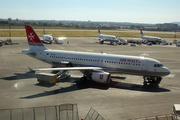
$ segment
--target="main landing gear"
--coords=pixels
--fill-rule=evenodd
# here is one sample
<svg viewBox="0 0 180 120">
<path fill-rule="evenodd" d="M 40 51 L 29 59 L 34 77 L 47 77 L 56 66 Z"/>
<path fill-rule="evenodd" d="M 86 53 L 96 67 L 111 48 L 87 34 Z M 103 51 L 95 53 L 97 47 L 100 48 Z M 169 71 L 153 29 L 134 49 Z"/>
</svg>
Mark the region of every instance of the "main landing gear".
<svg viewBox="0 0 180 120">
<path fill-rule="evenodd" d="M 81 79 L 81 82 L 86 82 L 88 78 L 87 75 L 83 75 L 85 76 L 81 77 L 80 81 Z"/>
<path fill-rule="evenodd" d="M 143 81 L 144 86 L 151 86 L 158 87 L 160 82 L 161 82 L 162 78 L 160 77 L 154 77 L 150 76 L 152 77 L 148 76 L 144 76 L 143 79 L 144 79 L 144 83 Z"/>
<path fill-rule="evenodd" d="M 100 41 L 100 44 L 103 44 L 104 42 L 105 41 Z"/>
</svg>

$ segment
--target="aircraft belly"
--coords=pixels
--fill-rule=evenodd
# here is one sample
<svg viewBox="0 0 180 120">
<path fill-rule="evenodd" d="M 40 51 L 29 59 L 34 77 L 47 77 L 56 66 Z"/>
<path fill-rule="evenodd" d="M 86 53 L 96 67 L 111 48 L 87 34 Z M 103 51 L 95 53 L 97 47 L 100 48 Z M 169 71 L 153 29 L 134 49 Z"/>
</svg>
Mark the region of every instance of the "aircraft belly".
<svg viewBox="0 0 180 120">
<path fill-rule="evenodd" d="M 112 74 L 114 73 L 115 75 L 115 73 L 118 74 L 116 73 L 123 74 L 138 75 L 141 76 L 165 76 L 166 74 L 167 73 L 158 72 L 154 72 L 143 70 L 139 70 L 125 69 L 121 69 L 117 68 L 119 69 L 115 69 L 111 70 L 109 69 L 103 70 Z"/>
</svg>

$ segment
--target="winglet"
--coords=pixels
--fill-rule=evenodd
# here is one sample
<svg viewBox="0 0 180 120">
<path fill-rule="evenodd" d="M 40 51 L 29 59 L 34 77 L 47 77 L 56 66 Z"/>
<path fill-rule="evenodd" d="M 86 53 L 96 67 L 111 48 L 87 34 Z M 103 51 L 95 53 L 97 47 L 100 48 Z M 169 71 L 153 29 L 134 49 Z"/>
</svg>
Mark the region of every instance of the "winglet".
<svg viewBox="0 0 180 120">
<path fill-rule="evenodd" d="M 35 32 L 30 25 L 25 25 L 26 33 L 28 42 L 30 49 L 47 49 L 41 41 Z"/>
<path fill-rule="evenodd" d="M 30 74 L 31 73 L 35 72 L 32 68 L 28 67 L 29 69 Z"/>
</svg>

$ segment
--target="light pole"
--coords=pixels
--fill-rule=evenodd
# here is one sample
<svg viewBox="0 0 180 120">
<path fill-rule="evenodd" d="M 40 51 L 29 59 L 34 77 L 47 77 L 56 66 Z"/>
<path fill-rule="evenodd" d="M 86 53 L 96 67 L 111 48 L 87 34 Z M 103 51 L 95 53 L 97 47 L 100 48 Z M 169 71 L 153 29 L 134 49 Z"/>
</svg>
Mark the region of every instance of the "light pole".
<svg viewBox="0 0 180 120">
<path fill-rule="evenodd" d="M 11 41 L 11 28 L 10 23 L 12 19 L 10 18 L 8 18 L 9 28 L 9 38 Z"/>
<path fill-rule="evenodd" d="M 175 34 L 174 39 L 176 42 L 176 29 L 178 25 L 179 24 L 174 24 L 175 28 Z"/>
<path fill-rule="evenodd" d="M 8 18 L 9 26 L 9 41 L 12 46 L 11 34 L 11 28 L 10 23 L 12 19 L 10 18 Z"/>
</svg>

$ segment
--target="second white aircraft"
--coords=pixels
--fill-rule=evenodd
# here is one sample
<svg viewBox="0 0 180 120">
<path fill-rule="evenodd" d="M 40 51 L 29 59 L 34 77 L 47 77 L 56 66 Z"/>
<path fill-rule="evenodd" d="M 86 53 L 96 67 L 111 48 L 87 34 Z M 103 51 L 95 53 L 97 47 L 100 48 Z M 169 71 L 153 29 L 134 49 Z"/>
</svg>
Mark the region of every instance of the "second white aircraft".
<svg viewBox="0 0 180 120">
<path fill-rule="evenodd" d="M 98 35 L 97 36 L 99 37 L 99 41 L 101 45 L 102 43 L 103 45 L 104 41 L 109 41 L 111 45 L 112 44 L 114 43 L 115 45 L 120 43 L 119 42 L 119 41 L 116 36 L 110 35 L 101 34 L 100 29 L 98 26 Z"/>
<path fill-rule="evenodd" d="M 63 44 L 63 41 L 68 37 L 66 37 L 53 38 L 53 37 L 50 33 L 49 35 L 45 33 L 45 29 L 43 27 L 44 34 L 43 35 L 43 39 L 41 39 L 42 42 L 46 44 L 50 44 L 54 41 L 55 44 Z"/>
<path fill-rule="evenodd" d="M 141 28 L 140 29 L 141 38 L 144 40 L 146 40 L 146 42 L 150 42 L 154 44 L 158 43 L 159 44 L 164 40 L 159 37 L 149 36 L 144 35 Z"/>
</svg>

